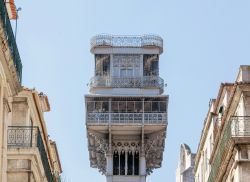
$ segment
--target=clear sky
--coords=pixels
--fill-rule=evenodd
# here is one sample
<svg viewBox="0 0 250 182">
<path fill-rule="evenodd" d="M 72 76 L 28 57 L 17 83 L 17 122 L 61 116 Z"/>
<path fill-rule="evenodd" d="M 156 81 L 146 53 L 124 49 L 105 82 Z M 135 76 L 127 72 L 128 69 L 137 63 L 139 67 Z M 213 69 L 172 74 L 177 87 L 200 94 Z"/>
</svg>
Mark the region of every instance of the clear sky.
<svg viewBox="0 0 250 182">
<path fill-rule="evenodd" d="M 17 41 L 23 64 L 23 86 L 34 88 L 47 94 L 49 98 L 52 112 L 46 114 L 47 127 L 51 138 L 56 140 L 63 169 L 63 178 L 68 182 L 88 181 L 95 182 L 104 182 L 105 178 L 97 170 L 89 167 L 85 122 L 84 94 L 88 93 L 87 83 L 93 74 L 94 60 L 89 51 L 90 46 L 89 41 L 92 36 L 99 33 L 122 34 L 144 34 L 151 33 L 160 35 L 164 40 L 164 52 L 160 58 L 160 74 L 167 84 L 165 94 L 170 95 L 169 110 L 169 123 L 167 131 L 167 137 L 162 168 L 154 171 L 148 178 L 147 182 L 175 182 L 175 169 L 176 169 L 179 157 L 180 144 L 184 142 L 191 146 L 192 151 L 196 152 L 202 127 L 208 107 L 209 100 L 216 97 L 221 82 L 234 82 L 240 64 L 250 64 L 250 0 L 156 0 L 152 1 L 146 0 L 54 0 L 32 1 L 16 0 L 17 6 L 23 9 L 19 13 Z"/>
</svg>

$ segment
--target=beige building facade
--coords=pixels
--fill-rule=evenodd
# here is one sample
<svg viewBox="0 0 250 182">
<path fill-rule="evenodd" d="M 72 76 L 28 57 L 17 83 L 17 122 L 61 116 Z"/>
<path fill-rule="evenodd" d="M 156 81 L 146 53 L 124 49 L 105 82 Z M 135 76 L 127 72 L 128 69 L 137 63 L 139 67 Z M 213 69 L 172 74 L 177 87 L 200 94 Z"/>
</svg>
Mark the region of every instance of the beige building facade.
<svg viewBox="0 0 250 182">
<path fill-rule="evenodd" d="M 47 96 L 34 90 L 21 87 L 22 65 L 9 17 L 14 15 L 9 6 L 11 3 L 0 0 L 0 48 L 0 127 L 0 182 L 56 182 L 60 181 L 60 174 L 62 170 L 55 141 L 49 140 L 43 113 L 50 111 L 50 108 Z"/>
<path fill-rule="evenodd" d="M 225 83 L 221 84 L 217 98 L 210 101 L 209 108 L 204 124 L 200 140 L 196 157 L 194 171 L 195 169 L 195 182 L 250 182 L 250 66 L 241 66 L 237 77 L 235 83 Z"/>
</svg>

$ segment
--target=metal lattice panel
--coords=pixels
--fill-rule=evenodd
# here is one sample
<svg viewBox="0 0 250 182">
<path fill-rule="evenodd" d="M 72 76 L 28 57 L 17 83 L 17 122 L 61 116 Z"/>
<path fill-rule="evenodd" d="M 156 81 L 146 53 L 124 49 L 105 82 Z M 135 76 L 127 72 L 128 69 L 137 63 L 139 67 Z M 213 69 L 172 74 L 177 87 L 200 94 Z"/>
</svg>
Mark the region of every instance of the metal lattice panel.
<svg viewBox="0 0 250 182">
<path fill-rule="evenodd" d="M 160 48 L 162 52 L 163 46 L 163 42 L 162 38 L 156 35 L 144 35 L 140 36 L 136 35 L 132 36 L 124 36 L 108 35 L 102 34 L 104 35 L 98 35 L 92 38 L 91 41 L 91 49 L 98 46 L 103 46 L 122 47 L 137 47 L 152 46 L 156 46 Z"/>
</svg>

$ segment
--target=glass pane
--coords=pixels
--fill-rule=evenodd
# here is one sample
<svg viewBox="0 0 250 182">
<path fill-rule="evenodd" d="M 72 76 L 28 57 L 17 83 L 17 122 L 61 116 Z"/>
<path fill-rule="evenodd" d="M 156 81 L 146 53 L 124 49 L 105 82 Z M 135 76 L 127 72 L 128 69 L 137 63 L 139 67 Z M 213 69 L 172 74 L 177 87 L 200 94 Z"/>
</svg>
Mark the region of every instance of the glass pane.
<svg viewBox="0 0 250 182">
<path fill-rule="evenodd" d="M 134 112 L 134 102 L 132 101 L 128 101 L 127 104 L 127 112 Z"/>
<path fill-rule="evenodd" d="M 129 69 L 127 69 L 127 75 L 125 76 L 129 77 L 133 77 L 133 69 L 131 68 Z"/>
<path fill-rule="evenodd" d="M 126 112 L 126 102 L 124 101 L 119 101 L 119 112 Z"/>
<path fill-rule="evenodd" d="M 166 112 L 166 103 L 167 102 L 163 101 L 161 102 L 160 103 L 160 111 L 162 112 Z"/>
<path fill-rule="evenodd" d="M 102 109 L 103 112 L 109 112 L 109 103 L 107 102 L 103 102 Z"/>
<path fill-rule="evenodd" d="M 152 102 L 152 111 L 155 112 L 159 112 L 159 102 Z"/>
<path fill-rule="evenodd" d="M 102 102 L 95 102 L 95 111 L 98 112 L 102 112 Z"/>
<path fill-rule="evenodd" d="M 126 69 L 121 69 L 120 72 L 120 76 L 122 77 L 126 77 Z"/>
<path fill-rule="evenodd" d="M 120 175 L 125 175 L 125 153 L 123 150 L 120 155 Z"/>
<path fill-rule="evenodd" d="M 135 104 L 135 112 L 143 112 L 142 107 L 142 102 L 140 101 L 136 101 Z"/>
<path fill-rule="evenodd" d="M 87 112 L 93 112 L 94 110 L 94 102 L 87 102 Z"/>
<path fill-rule="evenodd" d="M 119 111 L 118 108 L 118 102 L 111 102 L 111 112 L 113 112 L 117 113 Z"/>
<path fill-rule="evenodd" d="M 119 175 L 119 156 L 117 151 L 115 151 L 113 157 L 113 174 L 115 175 Z"/>
<path fill-rule="evenodd" d="M 151 112 L 152 111 L 151 108 L 151 102 L 149 101 L 145 101 L 144 104 L 144 112 Z"/>
</svg>

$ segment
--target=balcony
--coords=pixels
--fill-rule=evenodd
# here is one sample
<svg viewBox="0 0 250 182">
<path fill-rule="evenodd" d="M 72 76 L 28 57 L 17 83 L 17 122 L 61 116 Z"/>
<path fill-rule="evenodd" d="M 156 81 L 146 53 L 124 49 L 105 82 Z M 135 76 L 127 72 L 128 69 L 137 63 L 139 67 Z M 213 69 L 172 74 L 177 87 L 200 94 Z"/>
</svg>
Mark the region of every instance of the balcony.
<svg viewBox="0 0 250 182">
<path fill-rule="evenodd" d="M 231 151 L 235 144 L 244 143 L 250 143 L 250 116 L 232 116 L 229 121 L 225 124 L 225 128 L 221 134 L 221 136 L 220 140 L 218 144 L 216 153 L 214 154 L 215 156 L 211 165 L 211 171 L 208 180 L 208 182 L 215 182 L 223 164 L 226 160 L 225 159 L 226 155 Z"/>
<path fill-rule="evenodd" d="M 19 81 L 21 84 L 22 76 L 22 65 L 21 60 L 16 43 L 16 42 L 12 29 L 5 4 L 6 3 L 2 0 L 0 0 L 0 19 L 3 29 L 3 31 L 5 35 L 8 45 L 11 54 L 12 60 L 13 60 L 17 75 Z"/>
<path fill-rule="evenodd" d="M 126 36 L 121 36 L 113 35 L 101 34 L 103 35 L 98 35 L 93 37 L 91 40 L 91 50 L 92 50 L 97 47 L 103 46 L 118 47 L 141 47 L 154 46 L 159 47 L 161 53 L 163 50 L 163 41 L 161 37 L 156 35 L 141 35 L 143 36 L 138 35 Z"/>
<path fill-rule="evenodd" d="M 87 125 L 124 125 L 122 124 L 131 125 L 139 125 L 143 124 L 148 125 L 167 125 L 167 101 L 165 96 L 161 98 L 143 98 L 141 102 L 138 98 L 102 98 L 102 100 L 93 101 L 93 99 L 99 99 L 97 98 L 87 98 L 86 107 L 87 105 L 86 121 Z"/>
<path fill-rule="evenodd" d="M 153 76 L 133 77 L 118 77 L 100 76 L 94 76 L 96 77 L 92 77 L 90 81 L 90 88 L 102 87 L 119 88 L 156 88 L 160 89 L 160 93 L 163 93 L 164 91 L 164 80 L 161 78 L 157 76 Z"/>
<path fill-rule="evenodd" d="M 87 124 L 90 125 L 105 125 L 114 124 L 118 125 L 127 124 L 133 125 L 133 124 L 137 125 L 144 124 L 148 125 L 152 124 L 154 125 L 155 124 L 166 125 L 167 123 L 167 114 L 165 113 L 87 113 Z"/>
<path fill-rule="evenodd" d="M 42 139 L 42 137 L 40 131 L 38 127 L 24 126 L 10 126 L 8 127 L 7 136 L 7 144 L 8 148 L 29 148 L 34 147 L 38 148 L 42 162 L 43 166 L 48 182 L 57 182 L 58 180 L 54 178 L 49 164 L 49 160 L 45 149 L 45 145 Z"/>
</svg>

